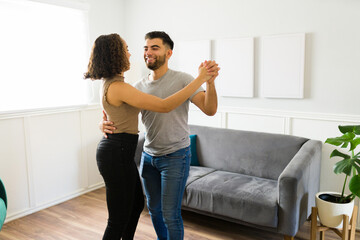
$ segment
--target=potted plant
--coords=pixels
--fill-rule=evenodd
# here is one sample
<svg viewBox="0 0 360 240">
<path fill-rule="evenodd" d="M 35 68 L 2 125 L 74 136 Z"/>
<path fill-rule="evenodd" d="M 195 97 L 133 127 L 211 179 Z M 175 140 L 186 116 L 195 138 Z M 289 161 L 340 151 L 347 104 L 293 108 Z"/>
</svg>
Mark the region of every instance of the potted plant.
<svg viewBox="0 0 360 240">
<path fill-rule="evenodd" d="M 345 177 L 341 193 L 327 192 L 321 192 L 316 195 L 316 204 L 318 208 L 318 214 L 321 223 L 326 226 L 336 228 L 342 228 L 342 215 L 345 214 L 351 216 L 353 209 L 355 197 L 360 197 L 360 150 L 356 153 L 355 151 L 358 145 L 360 145 L 360 125 L 347 125 L 338 127 L 343 136 L 326 139 L 325 143 L 341 147 L 342 148 L 347 149 L 347 153 L 340 152 L 338 149 L 333 150 L 329 158 L 338 157 L 341 159 L 334 165 L 334 174 L 345 174 Z M 345 193 L 346 185 L 350 191 L 350 194 L 346 195 Z"/>
</svg>

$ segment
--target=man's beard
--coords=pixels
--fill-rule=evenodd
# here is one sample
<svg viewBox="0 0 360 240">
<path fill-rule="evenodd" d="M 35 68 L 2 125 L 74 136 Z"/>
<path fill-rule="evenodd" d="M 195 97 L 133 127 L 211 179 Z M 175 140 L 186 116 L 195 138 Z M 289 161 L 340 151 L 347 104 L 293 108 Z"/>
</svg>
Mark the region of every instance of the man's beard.
<svg viewBox="0 0 360 240">
<path fill-rule="evenodd" d="M 164 65 L 164 64 L 166 60 L 166 55 L 162 55 L 164 56 L 157 58 L 159 59 L 154 59 L 156 60 L 152 63 L 148 63 L 146 62 L 147 67 L 152 70 L 157 70 L 159 68 L 163 65 Z"/>
</svg>

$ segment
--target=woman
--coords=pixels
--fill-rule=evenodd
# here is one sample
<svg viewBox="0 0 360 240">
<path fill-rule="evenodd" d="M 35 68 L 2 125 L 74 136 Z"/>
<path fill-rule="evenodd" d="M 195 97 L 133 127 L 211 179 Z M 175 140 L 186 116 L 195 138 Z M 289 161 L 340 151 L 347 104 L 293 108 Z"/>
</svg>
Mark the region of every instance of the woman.
<svg viewBox="0 0 360 240">
<path fill-rule="evenodd" d="M 127 43 L 117 34 L 111 34 L 109 35 L 103 35 L 97 38 L 94 44 L 88 67 L 88 71 L 85 75 L 85 78 L 96 79 L 103 79 L 103 84 L 101 95 L 101 102 L 109 120 L 111 120 L 116 128 L 115 132 L 107 137 L 102 139 L 98 145 L 96 157 L 99 170 L 104 180 L 106 188 L 106 197 L 109 217 L 107 227 L 104 234 L 103 239 L 133 239 L 140 214 L 144 206 L 144 200 L 142 188 L 138 171 L 134 160 L 134 156 L 138 139 L 138 115 L 141 109 L 159 112 L 168 112 L 179 106 L 187 99 L 206 81 L 211 78 L 212 73 L 208 73 L 203 63 L 199 66 L 199 76 L 195 79 L 183 89 L 165 99 L 162 99 L 142 92 L 124 82 L 124 72 L 130 69 L 130 64 L 129 59 L 131 55 L 128 51 Z"/>
</svg>

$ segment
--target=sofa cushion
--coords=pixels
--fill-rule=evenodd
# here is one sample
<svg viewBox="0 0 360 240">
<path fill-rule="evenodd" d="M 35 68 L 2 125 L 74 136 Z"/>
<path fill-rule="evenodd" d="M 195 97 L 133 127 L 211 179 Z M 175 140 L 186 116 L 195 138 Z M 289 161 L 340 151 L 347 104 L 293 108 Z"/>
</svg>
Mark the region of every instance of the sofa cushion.
<svg viewBox="0 0 360 240">
<path fill-rule="evenodd" d="M 197 126 L 190 126 L 191 134 L 197 134 L 197 149 L 199 164 L 202 166 L 235 173 L 239 173 L 252 176 L 277 180 L 280 174 L 302 146 L 309 139 L 281 134 L 276 134 L 216 128 Z"/>
<path fill-rule="evenodd" d="M 185 190 L 186 194 L 186 200 L 182 202 L 186 207 L 195 209 L 209 213 L 216 214 L 251 223 L 262 226 L 273 227 L 277 227 L 278 220 L 277 187 L 277 181 L 228 172 L 220 171 L 215 171 L 189 183 Z"/>
<path fill-rule="evenodd" d="M 190 170 L 189 175 L 187 180 L 186 185 L 187 186 L 193 182 L 197 180 L 202 177 L 206 176 L 206 175 L 211 173 L 217 170 L 215 170 L 215 169 L 203 167 L 197 166 L 190 166 Z M 186 199 L 187 199 L 186 195 L 186 191 L 184 191 L 184 193 L 182 203 L 184 205 L 186 205 Z"/>
<path fill-rule="evenodd" d="M 217 170 L 214 169 L 205 167 L 195 166 L 190 166 L 190 170 L 189 175 L 187 180 L 186 185 L 187 186 L 196 180 L 205 176 Z"/>
</svg>

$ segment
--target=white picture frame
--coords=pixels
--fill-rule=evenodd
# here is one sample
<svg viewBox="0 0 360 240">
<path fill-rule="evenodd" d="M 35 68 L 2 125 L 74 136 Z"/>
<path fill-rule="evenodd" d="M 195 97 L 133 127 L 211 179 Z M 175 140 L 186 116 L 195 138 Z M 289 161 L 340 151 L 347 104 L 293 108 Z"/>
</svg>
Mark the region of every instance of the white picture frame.
<svg viewBox="0 0 360 240">
<path fill-rule="evenodd" d="M 219 90 L 219 95 L 225 97 L 237 97 L 252 98 L 254 95 L 254 38 L 227 39 L 217 40 L 213 43 L 214 57 L 221 69 L 219 73 L 218 79 L 216 79 L 216 84 Z"/>
<path fill-rule="evenodd" d="M 261 37 L 260 56 L 260 74 L 261 96 L 267 98 L 304 98 L 304 76 L 305 54 L 305 33 L 298 33 L 296 34 L 291 34 Z"/>
</svg>

